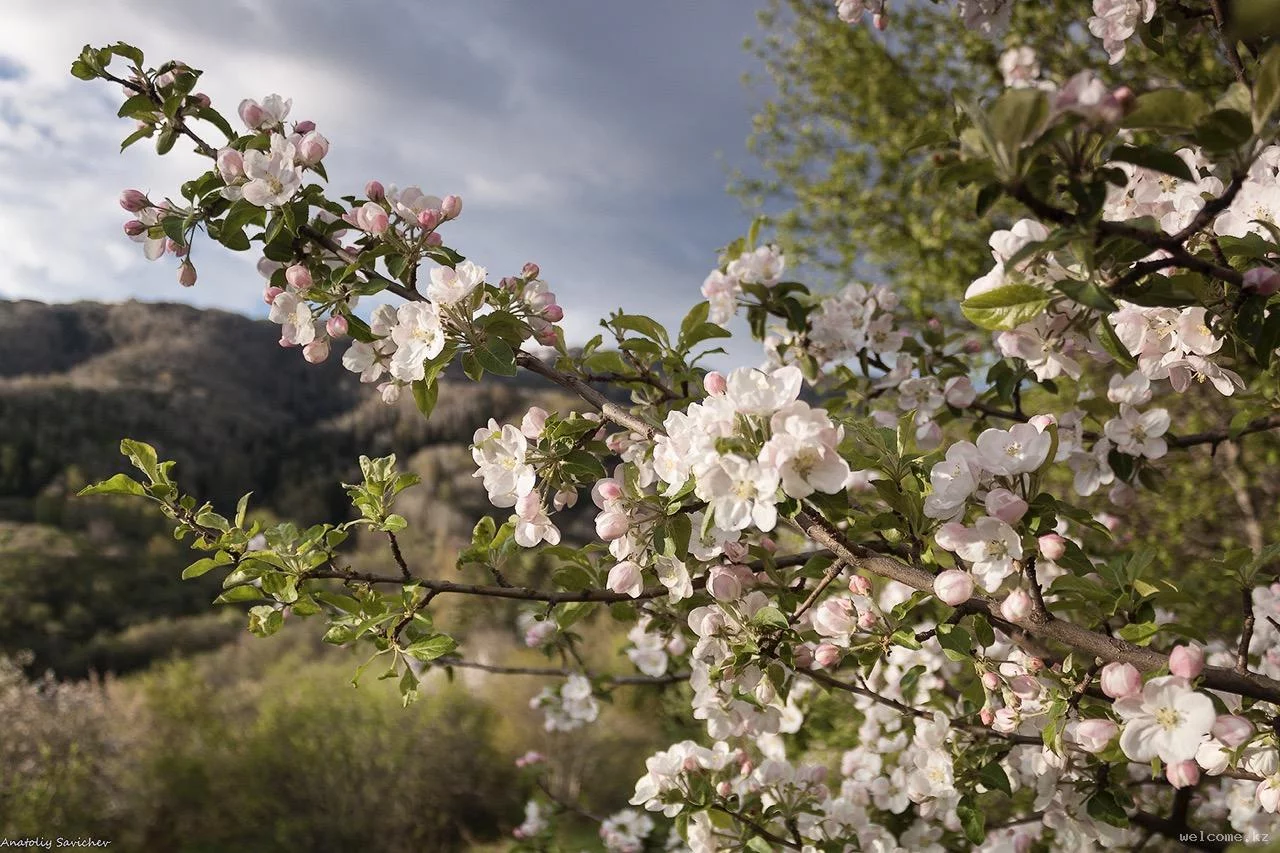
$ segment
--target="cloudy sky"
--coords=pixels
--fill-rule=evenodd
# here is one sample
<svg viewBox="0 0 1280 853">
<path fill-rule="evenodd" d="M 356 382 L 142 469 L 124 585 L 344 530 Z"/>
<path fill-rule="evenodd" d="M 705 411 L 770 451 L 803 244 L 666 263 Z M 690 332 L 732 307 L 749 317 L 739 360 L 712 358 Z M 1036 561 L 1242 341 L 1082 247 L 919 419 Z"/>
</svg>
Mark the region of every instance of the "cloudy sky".
<svg viewBox="0 0 1280 853">
<path fill-rule="evenodd" d="M 317 3 L 300 0 L 176 0 L 148 4 L 118 0 L 0 0 L 0 225 L 9 250 L 0 254 L 0 298 L 177 300 L 265 315 L 250 253 L 235 256 L 196 245 L 200 284 L 188 291 L 177 286 L 172 258 L 150 263 L 122 234 L 117 194 L 130 185 L 163 197 L 201 168 L 193 154 L 157 158 L 147 141 L 117 155 L 119 140 L 132 129 L 114 114 L 121 99 L 114 87 L 72 79 L 66 70 L 82 45 L 125 40 L 145 49 L 149 66 L 177 57 L 206 72 L 199 85 L 232 120 L 238 100 L 278 92 L 294 99 L 292 119 L 312 118 L 334 146 L 326 163 L 336 194 L 356 192 L 371 178 L 464 197 L 465 216 L 447 229 L 448 242 L 499 276 L 536 260 L 567 310 L 566 327 L 579 341 L 609 309 L 620 306 L 676 319 L 693 303 L 717 248 L 745 231 L 750 219 L 725 191 L 729 168 L 754 166 L 745 146 L 752 114 L 767 93 L 742 85 L 742 74 L 757 70 L 741 41 L 756 32 L 757 0 L 393 0 Z"/>
</svg>

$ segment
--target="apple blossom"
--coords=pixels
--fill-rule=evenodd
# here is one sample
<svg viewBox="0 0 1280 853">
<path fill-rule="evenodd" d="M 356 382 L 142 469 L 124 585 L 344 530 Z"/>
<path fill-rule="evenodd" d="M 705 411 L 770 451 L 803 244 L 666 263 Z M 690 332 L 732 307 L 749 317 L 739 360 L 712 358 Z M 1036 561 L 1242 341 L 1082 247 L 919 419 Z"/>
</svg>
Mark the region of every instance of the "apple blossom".
<svg viewBox="0 0 1280 853">
<path fill-rule="evenodd" d="M 1010 592 L 1000 604 L 1000 613 L 1006 619 L 1013 622 L 1018 622 L 1028 617 L 1032 613 L 1033 605 L 1031 597 L 1027 591 L 1019 587 Z"/>
<path fill-rule="evenodd" d="M 1147 762 L 1156 757 L 1169 764 L 1193 759 L 1200 744 L 1208 735 L 1216 716 L 1210 698 L 1191 689 L 1186 679 L 1175 676 L 1162 676 L 1149 680 L 1140 693 L 1117 699 L 1114 704 L 1115 711 L 1124 721 L 1120 741 L 1122 751 L 1133 761 Z"/>
<path fill-rule="evenodd" d="M 640 567 L 632 561 L 622 561 L 609 570 L 606 587 L 616 593 L 626 594 L 634 598 L 638 597 L 644 589 L 644 585 Z"/>
<path fill-rule="evenodd" d="M 277 207 L 291 200 L 301 187 L 302 176 L 295 166 L 296 153 L 293 145 L 281 136 L 273 136 L 269 150 L 265 152 L 251 149 L 242 156 L 245 176 L 248 180 L 241 189 L 243 200 L 260 207 Z"/>
<path fill-rule="evenodd" d="M 1009 476 L 1034 472 L 1045 462 L 1051 442 L 1050 435 L 1029 424 L 1016 424 L 1007 430 L 987 429 L 977 438 L 978 462 L 986 470 L 998 475 Z"/>
<path fill-rule="evenodd" d="M 940 600 L 951 606 L 958 606 L 972 597 L 974 589 L 974 582 L 972 577 L 966 572 L 954 569 L 945 571 L 938 575 L 934 582 L 934 592 Z"/>
<path fill-rule="evenodd" d="M 1168 764 L 1166 772 L 1167 779 L 1174 788 L 1184 788 L 1196 786 L 1200 779 L 1200 768 L 1194 760 L 1184 760 Z"/>
<path fill-rule="evenodd" d="M 1112 662 L 1107 664 L 1101 669 L 1099 677 L 1100 686 L 1104 694 L 1114 699 L 1126 698 L 1136 695 L 1142 688 L 1142 679 L 1138 671 L 1132 664 L 1121 662 Z"/>
<path fill-rule="evenodd" d="M 452 305 L 464 299 L 483 283 L 487 274 L 486 270 L 470 261 L 462 261 L 456 268 L 438 267 L 431 270 L 427 292 L 428 298 L 439 305 Z"/>
<path fill-rule="evenodd" d="M 1070 738 L 1088 753 L 1096 754 L 1103 751 L 1119 732 L 1119 726 L 1113 721 L 1103 718 L 1081 720 L 1069 728 Z"/>
<path fill-rule="evenodd" d="M 424 302 L 413 302 L 402 305 L 396 312 L 397 322 L 390 335 L 397 348 L 391 360 L 391 373 L 396 378 L 406 382 L 419 380 L 424 377 L 424 362 L 440 354 L 444 347 L 445 337 L 439 314 L 435 305 Z"/>
<path fill-rule="evenodd" d="M 1188 679 L 1194 679 L 1199 676 L 1204 667 L 1205 658 L 1204 649 L 1200 646 L 1193 643 L 1175 646 L 1170 655 L 1170 671 L 1173 675 Z"/>
<path fill-rule="evenodd" d="M 1212 736 L 1228 747 L 1234 748 L 1242 745 L 1250 740 L 1256 731 L 1253 726 L 1246 718 L 1236 715 L 1221 715 L 1216 720 L 1212 728 Z"/>
</svg>

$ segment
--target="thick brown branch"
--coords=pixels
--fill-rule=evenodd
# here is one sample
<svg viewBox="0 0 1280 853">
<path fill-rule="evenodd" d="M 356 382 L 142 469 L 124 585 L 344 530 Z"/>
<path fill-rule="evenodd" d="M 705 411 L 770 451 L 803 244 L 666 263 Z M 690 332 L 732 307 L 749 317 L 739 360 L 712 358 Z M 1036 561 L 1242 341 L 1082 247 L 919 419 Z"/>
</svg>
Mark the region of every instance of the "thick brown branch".
<svg viewBox="0 0 1280 853">
<path fill-rule="evenodd" d="M 1168 655 L 1116 638 L 1103 635 L 1062 619 L 1038 620 L 1034 614 L 1023 620 L 1011 622 L 1000 615 L 998 602 L 983 595 L 976 595 L 960 606 L 968 612 L 980 613 L 994 624 L 1006 630 L 1014 626 L 1041 640 L 1056 642 L 1107 661 L 1127 662 L 1144 671 L 1152 671 L 1168 666 Z M 932 591 L 934 575 L 923 569 L 880 554 L 848 541 L 834 525 L 817 515 L 803 511 L 796 516 L 796 521 L 809 538 L 843 559 L 855 570 L 866 571 L 900 582 L 916 590 Z M 1202 675 L 1206 687 L 1273 702 L 1280 702 L 1280 681 L 1252 673 L 1241 673 L 1218 667 L 1206 667 Z"/>
<path fill-rule="evenodd" d="M 536 676 L 540 677 L 567 678 L 572 675 L 582 673 L 566 668 L 544 667 L 528 667 L 495 665 L 461 659 L 456 657 L 442 657 L 432 663 L 436 666 L 467 668 L 494 674 Z M 686 681 L 691 677 L 689 672 L 675 672 L 659 676 L 638 675 L 634 676 L 624 675 L 596 676 L 586 673 L 589 677 L 620 686 L 643 685 L 664 685 Z"/>
</svg>

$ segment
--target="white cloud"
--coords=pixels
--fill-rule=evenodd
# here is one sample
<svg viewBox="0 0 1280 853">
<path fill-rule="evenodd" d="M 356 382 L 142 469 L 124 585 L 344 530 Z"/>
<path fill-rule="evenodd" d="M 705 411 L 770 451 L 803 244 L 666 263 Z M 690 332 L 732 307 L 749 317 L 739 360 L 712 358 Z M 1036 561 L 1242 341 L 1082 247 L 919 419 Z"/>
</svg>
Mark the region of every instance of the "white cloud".
<svg viewBox="0 0 1280 853">
<path fill-rule="evenodd" d="M 150 64 L 177 57 L 206 71 L 200 86 L 230 118 L 239 99 L 278 92 L 294 98 L 294 118 L 313 118 L 334 145 L 327 164 L 338 193 L 354 192 L 370 178 L 465 196 L 466 212 L 448 231 L 447 240 L 500 276 L 536 259 L 565 306 L 572 335 L 592 335 L 595 320 L 613 306 L 677 319 L 692 304 L 715 249 L 745 228 L 747 219 L 723 193 L 724 174 L 714 155 L 723 150 L 742 163 L 751 105 L 736 80 L 751 62 L 739 45 L 752 20 L 752 2 L 712 0 L 697 6 L 670 0 L 638 5 L 556 0 L 532 8 L 493 1 L 305 4 L 299 0 L 140 4 L 114 0 L 7 0 L 0 68 L 22 69 L 17 79 L 0 76 L 0 228 L 10 248 L 0 256 L 0 296 L 50 300 L 139 298 L 179 300 L 261 314 L 260 285 L 250 258 L 196 245 L 200 284 L 187 291 L 176 286 L 172 258 L 149 264 L 119 230 L 126 217 L 114 200 L 129 185 L 163 197 L 201 168 L 191 153 L 157 158 L 145 140 L 120 156 L 117 143 L 131 128 L 114 114 L 120 100 L 111 86 L 74 80 L 66 70 L 82 45 L 127 40 L 145 48 Z"/>
</svg>

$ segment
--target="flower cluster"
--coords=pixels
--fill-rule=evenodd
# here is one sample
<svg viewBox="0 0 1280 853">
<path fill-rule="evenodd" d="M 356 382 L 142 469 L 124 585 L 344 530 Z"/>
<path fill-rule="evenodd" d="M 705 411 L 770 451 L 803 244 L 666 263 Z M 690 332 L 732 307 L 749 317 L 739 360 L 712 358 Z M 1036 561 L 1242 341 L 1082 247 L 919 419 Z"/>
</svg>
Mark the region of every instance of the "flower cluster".
<svg viewBox="0 0 1280 853">
<path fill-rule="evenodd" d="M 585 676 L 574 674 L 569 676 L 558 692 L 547 686 L 529 702 L 532 709 L 543 709 L 545 717 L 544 727 L 549 732 L 557 731 L 564 732 L 572 731 L 596 720 L 600 709 L 589 680 Z"/>
<path fill-rule="evenodd" d="M 710 319 L 712 323 L 725 324 L 737 313 L 738 298 L 743 294 L 743 285 L 758 285 L 770 288 L 779 282 L 786 265 L 786 258 L 776 246 L 768 245 L 745 252 L 729 263 L 723 271 L 718 269 L 710 273 L 702 285 L 702 294 L 710 303 Z"/>
</svg>

